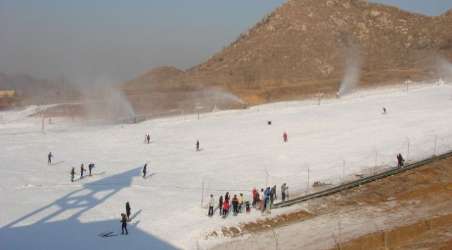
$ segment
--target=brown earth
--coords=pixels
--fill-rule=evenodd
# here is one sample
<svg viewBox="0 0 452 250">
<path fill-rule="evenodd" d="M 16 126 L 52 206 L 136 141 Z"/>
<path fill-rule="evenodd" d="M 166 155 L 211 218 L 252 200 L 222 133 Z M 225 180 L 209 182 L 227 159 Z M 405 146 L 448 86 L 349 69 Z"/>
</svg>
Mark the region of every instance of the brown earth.
<svg viewBox="0 0 452 250">
<path fill-rule="evenodd" d="M 392 224 L 357 237 L 333 244 L 332 249 L 452 249 L 452 157 L 428 165 L 393 176 L 344 192 L 305 203 L 308 208 L 300 211 L 241 225 L 237 227 L 223 228 L 220 232 L 229 237 L 235 237 L 250 234 L 254 235 L 265 232 L 272 228 L 276 229 L 312 221 L 316 218 L 328 216 L 335 218 L 345 211 L 358 216 L 362 210 L 379 211 L 380 215 L 370 212 L 370 217 L 386 216 Z M 351 235 L 359 234 L 362 228 L 349 229 L 344 225 L 344 231 L 351 230 Z M 213 233 L 209 237 L 214 237 L 219 233 Z"/>
<path fill-rule="evenodd" d="M 165 109 L 190 107 L 192 110 L 195 101 L 207 103 L 203 106 L 212 106 L 212 102 L 193 97 L 191 93 L 211 87 L 236 94 L 248 104 L 257 104 L 281 100 L 296 99 L 322 92 L 330 94 L 336 93 L 343 78 L 347 60 L 360 62 L 362 86 L 386 84 L 408 80 L 419 80 L 437 78 L 444 75 L 437 67 L 438 58 L 452 59 L 452 11 L 433 17 L 402 11 L 398 8 L 356 0 L 289 0 L 264 18 L 251 29 L 241 34 L 238 39 L 203 63 L 185 71 L 170 67 L 156 68 L 126 83 L 123 88 L 136 108 L 144 110 L 155 108 Z"/>
</svg>

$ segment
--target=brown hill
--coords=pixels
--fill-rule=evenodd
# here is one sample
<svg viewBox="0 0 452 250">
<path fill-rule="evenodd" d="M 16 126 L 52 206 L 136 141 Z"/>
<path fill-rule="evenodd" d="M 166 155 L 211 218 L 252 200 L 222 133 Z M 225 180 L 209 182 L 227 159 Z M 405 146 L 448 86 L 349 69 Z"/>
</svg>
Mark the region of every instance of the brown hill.
<svg viewBox="0 0 452 250">
<path fill-rule="evenodd" d="M 165 98 L 157 102 L 176 108 L 179 101 L 187 103 L 188 93 L 208 87 L 216 87 L 232 92 L 250 104 L 297 98 L 319 92 L 336 93 L 348 64 L 359 66 L 361 77 L 360 84 L 376 84 L 389 83 L 409 79 L 415 80 L 438 77 L 434 62 L 441 56 L 452 60 L 452 10 L 436 18 L 402 11 L 398 8 L 356 0 L 289 0 L 223 50 L 216 54 L 207 61 L 184 72 L 173 68 L 160 68 L 127 83 L 124 88 L 128 94 L 162 93 Z M 148 105 L 141 101 L 141 108 L 152 107 L 152 100 Z M 138 103 L 135 98 L 131 98 L 136 107 Z"/>
</svg>

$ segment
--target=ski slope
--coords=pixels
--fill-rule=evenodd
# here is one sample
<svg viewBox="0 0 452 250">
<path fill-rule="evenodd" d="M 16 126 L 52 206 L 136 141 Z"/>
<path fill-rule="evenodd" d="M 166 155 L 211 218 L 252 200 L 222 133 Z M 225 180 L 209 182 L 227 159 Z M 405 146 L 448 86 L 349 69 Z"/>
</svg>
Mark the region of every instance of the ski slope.
<svg viewBox="0 0 452 250">
<path fill-rule="evenodd" d="M 201 245 L 210 245 L 203 240 L 210 231 L 230 225 L 263 217 L 259 212 L 222 219 L 216 214 L 213 219 L 206 216 L 208 195 L 212 193 L 216 199 L 227 191 L 237 195 L 240 191 L 248 196 L 252 188 L 275 184 L 279 187 L 284 181 L 288 184 L 291 195 L 304 192 L 315 181 L 337 183 L 356 174 L 369 173 L 379 168 L 396 164 L 395 156 L 398 152 L 413 161 L 452 149 L 452 86 L 445 84 L 419 84 L 407 91 L 402 87 L 396 87 L 360 92 L 338 99 L 324 100 L 319 106 L 315 100 L 269 104 L 244 110 L 228 111 L 204 114 L 199 119 L 194 115 L 189 115 L 148 121 L 138 124 L 85 126 L 81 123 L 60 119 L 53 119 L 53 124 L 46 124 L 45 134 L 41 132 L 42 120 L 28 116 L 35 107 L 20 111 L 0 112 L 0 176 L 1 206 L 0 221 L 0 249 L 63 249 L 67 250 L 96 249 L 195 249 Z M 134 216 L 129 224 L 129 236 L 98 237 L 99 233 L 107 232 L 120 233 L 120 217 L 126 201 L 130 202 Z M 78 174 L 80 164 L 96 163 L 93 176 L 70 183 L 70 167 L 75 167 Z M 144 179 L 140 177 L 142 165 L 147 162 L 150 177 Z M 51 151 L 54 155 L 53 165 L 47 166 L 47 154 Z M 152 144 L 144 144 L 145 133 L 151 133 Z M 284 130 L 289 134 L 288 144 L 281 141 Z M 202 151 L 195 152 L 196 139 L 200 141 Z M 382 107 L 387 107 L 388 114 L 382 114 Z M 266 125 L 270 119 L 273 125 Z"/>
</svg>

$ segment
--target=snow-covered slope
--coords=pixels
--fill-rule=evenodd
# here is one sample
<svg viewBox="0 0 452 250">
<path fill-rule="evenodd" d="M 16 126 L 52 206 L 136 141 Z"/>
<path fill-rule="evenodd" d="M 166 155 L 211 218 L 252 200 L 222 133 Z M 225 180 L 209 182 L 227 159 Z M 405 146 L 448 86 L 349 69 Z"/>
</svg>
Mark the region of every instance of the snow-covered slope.
<svg viewBox="0 0 452 250">
<path fill-rule="evenodd" d="M 41 119 L 9 113 L 0 115 L 14 117 L 13 121 L 0 123 L 0 190 L 2 194 L 0 201 L 0 249 L 75 249 L 195 249 L 199 240 L 210 230 L 229 224 L 261 217 L 257 212 L 232 218 L 208 218 L 206 208 L 201 208 L 211 192 L 216 198 L 227 191 L 233 194 L 242 192 L 248 195 L 252 188 L 275 184 L 279 187 L 285 181 L 293 194 L 305 191 L 309 181 L 338 182 L 350 175 L 372 171 L 375 167 L 395 163 L 395 155 L 400 152 L 411 161 L 452 149 L 452 87 L 448 85 L 431 85 L 418 85 L 407 92 L 402 88 L 387 89 L 357 93 L 340 99 L 326 100 L 319 106 L 316 100 L 309 101 L 271 104 L 240 111 L 227 111 L 202 115 L 199 120 L 193 115 L 154 120 L 132 125 L 87 126 L 56 119 L 41 133 Z M 131 202 L 132 214 L 137 213 L 129 226 L 130 235 L 102 238 L 96 234 L 108 231 L 120 232 L 119 220 L 126 201 Z M 72 166 L 79 172 L 80 163 L 86 164 L 92 161 L 96 163 L 93 176 L 71 183 L 69 173 Z M 148 172 L 152 175 L 145 179 L 140 177 L 141 168 L 146 161 L 150 166 Z M 54 165 L 47 166 L 47 154 L 50 150 L 54 155 Z M 151 132 L 152 144 L 144 144 L 144 134 Z M 282 143 L 282 135 L 285 130 L 289 136 L 289 143 Z M 195 142 L 199 139 L 203 151 L 195 152 Z M 388 114 L 382 115 L 382 107 L 387 107 Z M 273 125 L 266 125 L 270 119 Z"/>
</svg>

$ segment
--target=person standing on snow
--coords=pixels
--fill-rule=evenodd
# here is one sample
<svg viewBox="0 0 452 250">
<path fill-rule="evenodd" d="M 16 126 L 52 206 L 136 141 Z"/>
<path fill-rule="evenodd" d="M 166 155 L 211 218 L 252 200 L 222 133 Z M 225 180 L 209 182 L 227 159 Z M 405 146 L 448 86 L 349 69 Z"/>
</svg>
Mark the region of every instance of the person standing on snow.
<svg viewBox="0 0 452 250">
<path fill-rule="evenodd" d="M 259 193 L 259 210 L 263 211 L 264 209 L 264 190 L 262 187 Z"/>
<path fill-rule="evenodd" d="M 283 203 L 286 199 L 286 187 L 287 187 L 286 183 L 283 183 L 281 186 L 281 196 Z"/>
<path fill-rule="evenodd" d="M 49 152 L 48 155 L 48 165 L 51 165 L 53 156 L 52 152 Z"/>
<path fill-rule="evenodd" d="M 121 234 L 124 234 L 124 230 L 126 235 L 128 235 L 127 224 L 128 219 L 124 213 L 121 213 L 121 220 L 120 222 L 122 223 L 121 230 L 122 231 Z"/>
<path fill-rule="evenodd" d="M 272 195 L 273 197 L 272 198 L 273 200 L 277 200 L 277 190 L 275 189 L 277 189 L 276 185 L 274 185 L 271 190 Z"/>
<path fill-rule="evenodd" d="M 244 200 L 243 193 L 240 193 L 238 197 L 238 207 L 239 213 L 242 213 L 243 206 L 244 204 Z"/>
<path fill-rule="evenodd" d="M 196 145 L 196 151 L 200 151 L 200 145 L 199 140 L 197 140 Z"/>
<path fill-rule="evenodd" d="M 125 207 L 126 207 L 126 211 L 127 219 L 130 219 L 131 212 L 131 208 L 129 203 L 127 200 Z"/>
<path fill-rule="evenodd" d="M 252 193 L 252 207 L 254 207 L 255 209 L 256 205 L 258 199 L 258 196 L 256 188 L 253 188 Z"/>
<path fill-rule="evenodd" d="M 404 166 L 405 164 L 405 158 L 404 160 L 402 154 L 398 154 L 397 157 L 397 166 L 400 168 Z"/>
<path fill-rule="evenodd" d="M 223 196 L 220 196 L 219 199 L 219 203 L 218 205 L 220 217 L 223 213 Z"/>
<path fill-rule="evenodd" d="M 210 195 L 209 206 L 208 215 L 209 217 L 213 216 L 213 211 L 215 203 L 215 201 L 213 195 L 213 194 Z"/>
<path fill-rule="evenodd" d="M 228 215 L 230 206 L 229 202 L 230 201 L 225 199 L 224 203 L 223 204 L 223 217 L 226 217 Z"/>
<path fill-rule="evenodd" d="M 74 182 L 75 170 L 75 169 L 73 166 L 72 169 L 70 173 L 71 175 L 71 182 Z"/>
<path fill-rule="evenodd" d="M 238 213 L 238 204 L 239 204 L 238 200 L 237 195 L 234 194 L 233 198 L 232 199 L 232 203 L 231 201 L 233 208 L 233 214 L 236 216 Z"/>
<path fill-rule="evenodd" d="M 95 166 L 94 163 L 90 163 L 88 166 L 89 174 L 89 176 L 92 176 L 92 170 L 94 167 Z"/>
<path fill-rule="evenodd" d="M 143 178 L 146 178 L 147 168 L 147 163 L 145 163 L 145 164 L 142 171 L 143 175 Z"/>
<path fill-rule="evenodd" d="M 271 194 L 271 190 L 270 187 L 267 187 L 264 192 L 264 210 L 270 209 L 268 208 L 271 206 L 269 206 Z"/>
<path fill-rule="evenodd" d="M 288 136 L 287 132 L 284 132 L 283 135 L 283 140 L 286 144 L 288 141 Z"/>
<path fill-rule="evenodd" d="M 82 162 L 80 169 L 80 179 L 82 179 L 83 178 L 85 169 L 84 170 L 84 165 Z"/>
</svg>

